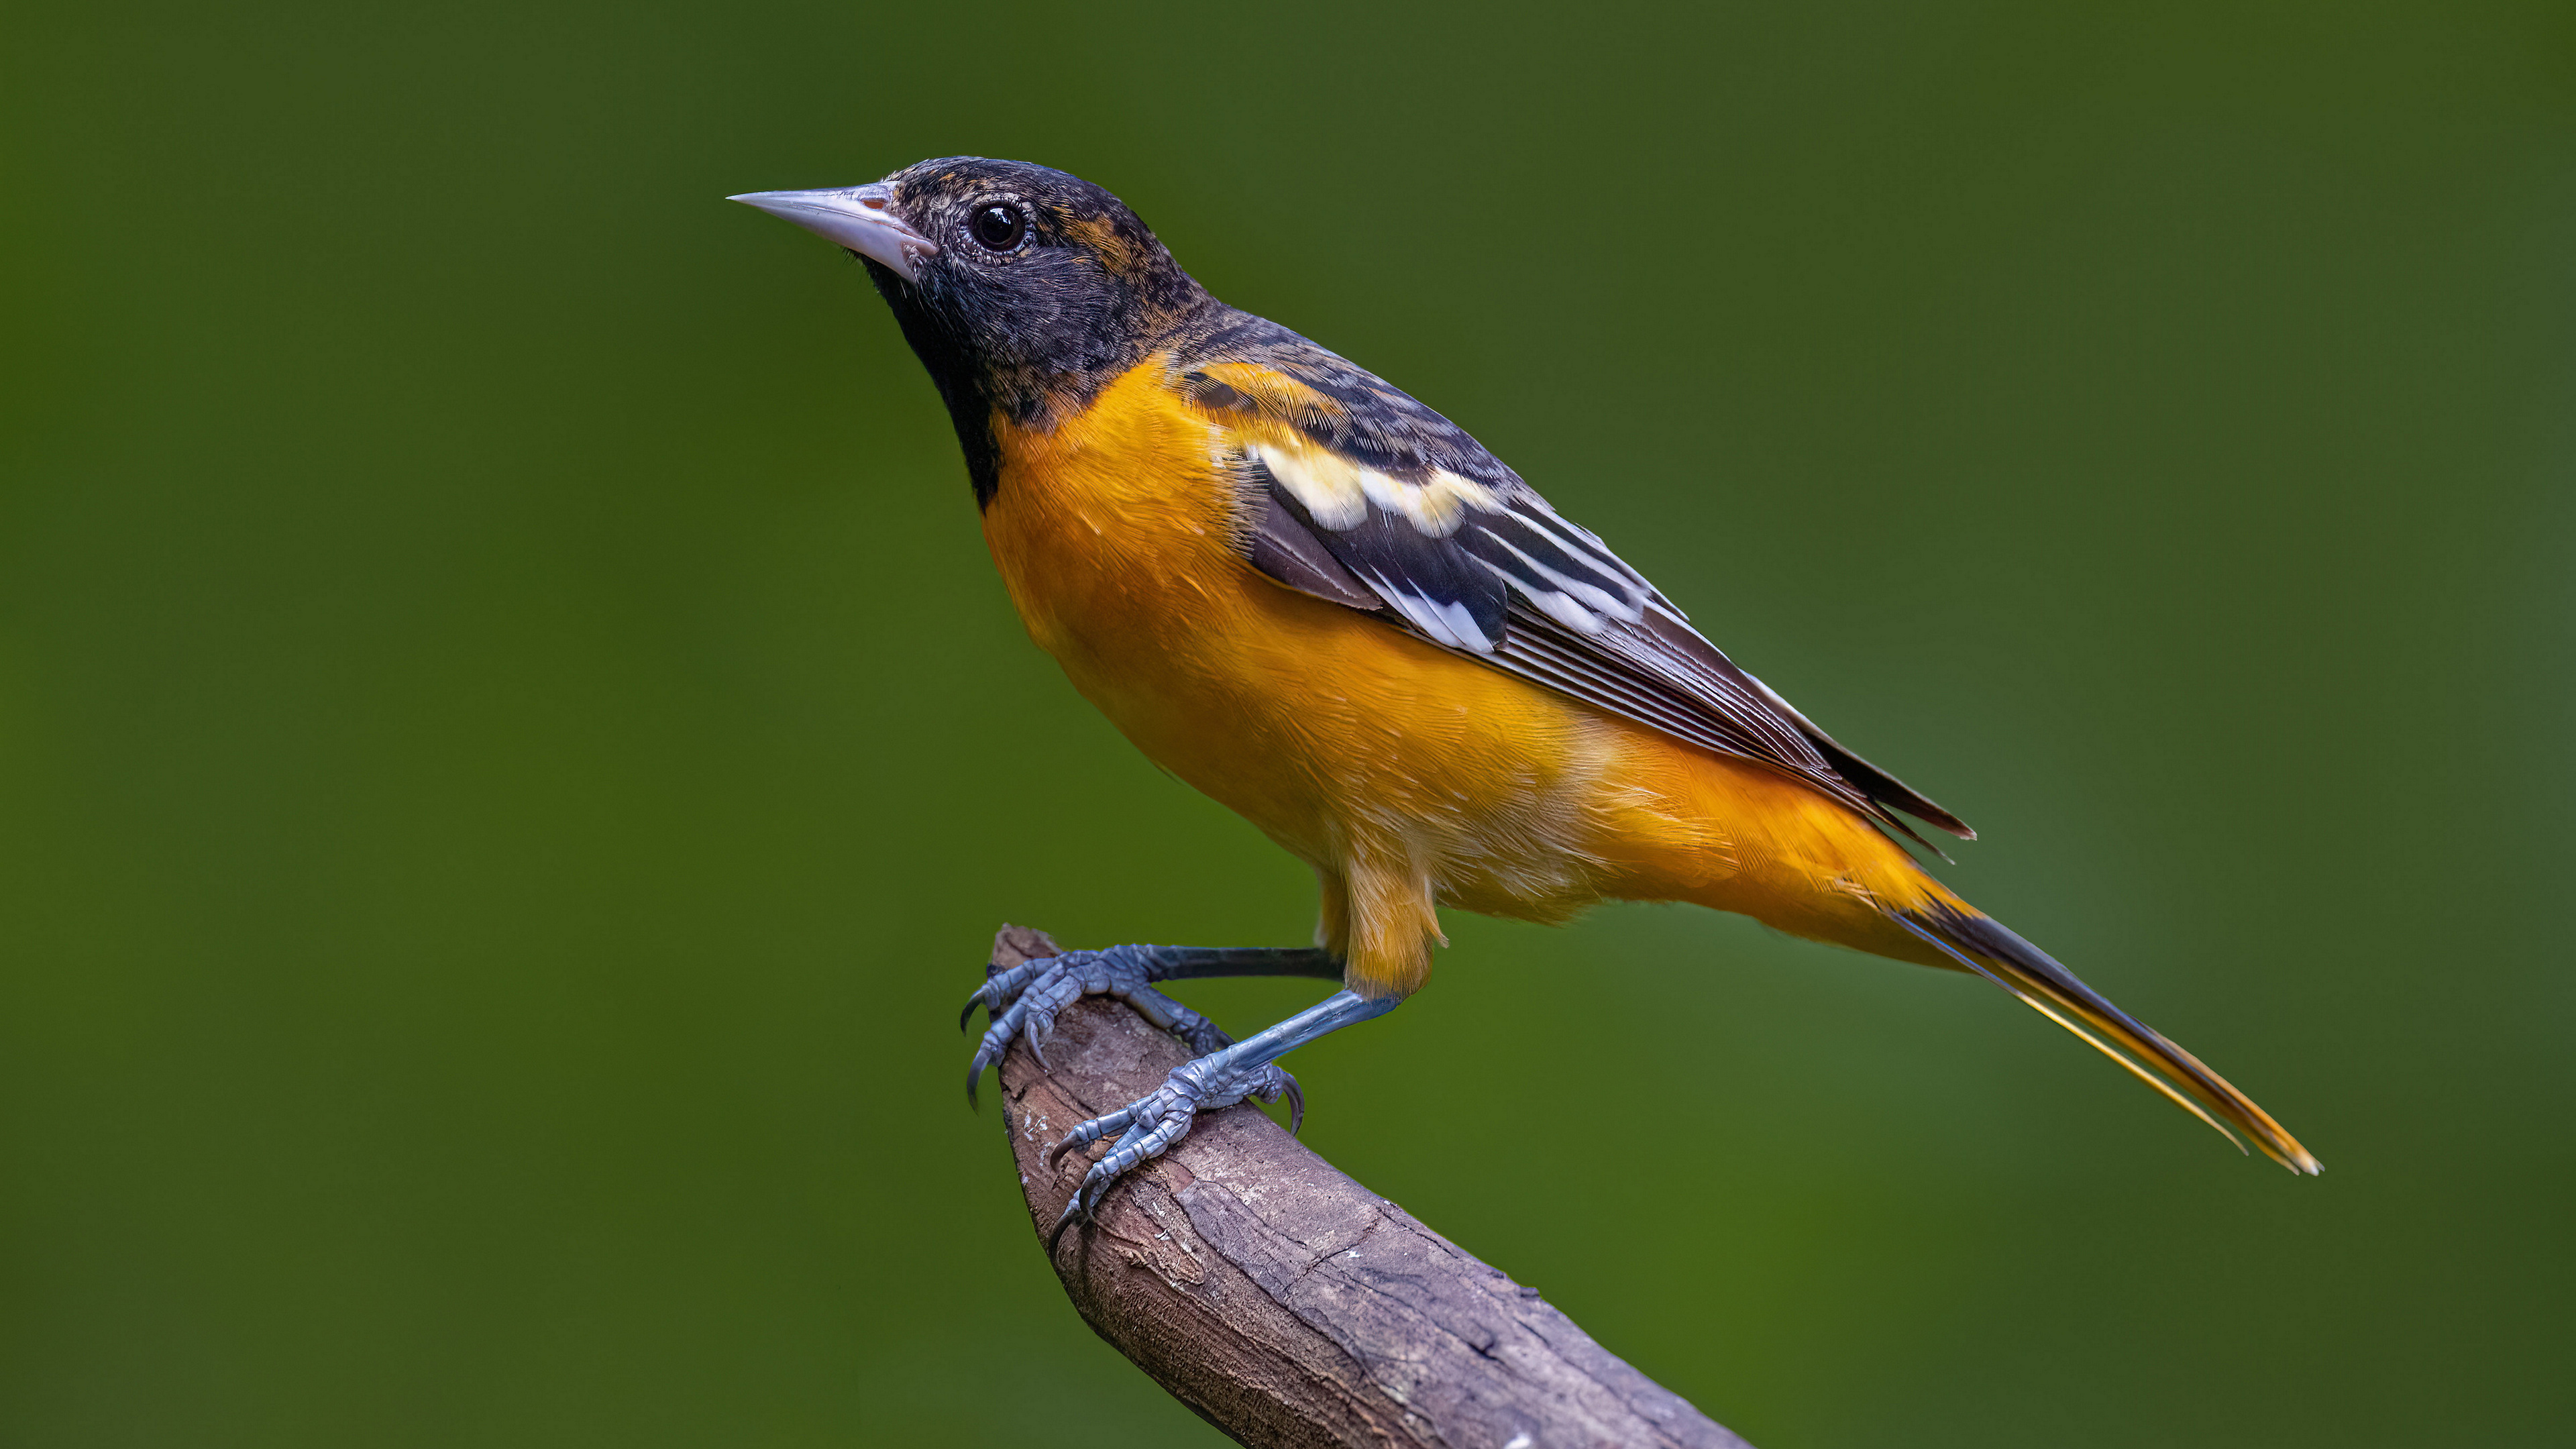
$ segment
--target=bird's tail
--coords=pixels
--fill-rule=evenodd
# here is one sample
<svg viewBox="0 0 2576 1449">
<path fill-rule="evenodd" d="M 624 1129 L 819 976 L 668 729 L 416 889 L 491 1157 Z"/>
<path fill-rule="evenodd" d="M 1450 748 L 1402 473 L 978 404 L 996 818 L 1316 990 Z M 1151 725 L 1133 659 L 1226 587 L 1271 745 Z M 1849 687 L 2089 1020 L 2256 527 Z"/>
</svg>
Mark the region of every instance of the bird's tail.
<svg viewBox="0 0 2576 1449">
<path fill-rule="evenodd" d="M 1890 913 L 1891 919 L 1966 968 L 1993 981 L 2092 1046 L 2234 1142 L 2240 1132 L 2269 1157 L 2296 1173 L 2317 1174 L 2322 1164 L 2263 1109 L 2182 1048 L 2125 1013 L 2052 958 L 1990 917 L 1938 906 Z"/>
</svg>

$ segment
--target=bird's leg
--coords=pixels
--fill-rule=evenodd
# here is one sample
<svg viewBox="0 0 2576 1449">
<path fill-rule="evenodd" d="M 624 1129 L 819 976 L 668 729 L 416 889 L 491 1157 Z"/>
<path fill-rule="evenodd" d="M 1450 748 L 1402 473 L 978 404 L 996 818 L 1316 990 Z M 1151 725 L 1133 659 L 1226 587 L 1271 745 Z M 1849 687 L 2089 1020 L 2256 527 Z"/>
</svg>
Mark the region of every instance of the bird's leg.
<svg viewBox="0 0 2576 1449">
<path fill-rule="evenodd" d="M 993 971 L 967 1002 L 960 1024 L 962 1030 L 978 1005 L 987 1008 L 991 1020 L 970 1064 L 966 1093 L 972 1105 L 983 1069 L 1001 1059 L 1013 1038 L 1024 1036 L 1044 1066 L 1043 1047 L 1058 1013 L 1084 994 L 1115 995 L 1156 1027 L 1172 1034 L 1203 1056 L 1233 1045 L 1232 1039 L 1205 1017 L 1153 988 L 1155 982 L 1223 976 L 1305 976 L 1340 979 L 1342 964 L 1323 948 L 1214 948 L 1126 945 L 1033 958 L 1007 970 Z M 1264 1100 L 1276 1100 L 1282 1090 L 1290 1094 L 1297 1116 L 1303 1117 L 1294 1082 L 1282 1072 Z"/>
<path fill-rule="evenodd" d="M 1250 1097 L 1273 1101 L 1287 1079 L 1274 1060 L 1339 1028 L 1387 1014 L 1403 999 L 1396 996 L 1369 998 L 1345 989 L 1242 1042 L 1215 1049 L 1174 1069 L 1154 1092 L 1120 1110 L 1078 1125 L 1048 1152 L 1051 1165 L 1068 1152 L 1112 1134 L 1120 1134 L 1111 1151 L 1090 1167 L 1049 1237 L 1050 1252 L 1069 1223 L 1095 1209 L 1117 1177 L 1167 1150 L 1188 1134 L 1197 1112 L 1229 1106 Z"/>
</svg>

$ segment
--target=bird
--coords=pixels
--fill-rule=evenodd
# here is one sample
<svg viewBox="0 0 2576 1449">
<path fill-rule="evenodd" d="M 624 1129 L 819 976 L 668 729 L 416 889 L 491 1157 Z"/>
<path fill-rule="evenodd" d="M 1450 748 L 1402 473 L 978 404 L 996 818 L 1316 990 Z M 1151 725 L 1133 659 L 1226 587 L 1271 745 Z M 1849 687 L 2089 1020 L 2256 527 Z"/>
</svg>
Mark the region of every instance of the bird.
<svg viewBox="0 0 2576 1449">
<path fill-rule="evenodd" d="M 1112 946 L 992 969 L 965 1007 L 988 1011 L 966 1089 L 1018 1039 L 1041 1054 L 1058 1013 L 1083 994 L 1117 997 L 1196 1053 L 1144 1098 L 1068 1131 L 1049 1160 L 1106 1139 L 1054 1229 L 1089 1217 L 1119 1177 L 1182 1140 L 1199 1112 L 1285 1095 L 1300 1126 L 1304 1094 L 1277 1059 L 1325 1034 L 1385 1015 L 1426 983 L 1444 907 L 1552 924 L 1608 900 L 1687 902 L 1746 916 L 1796 936 L 1985 979 L 2067 1029 L 2207 1125 L 2304 1175 L 2319 1161 L 2243 1092 L 1933 877 L 1908 820 L 1974 840 L 1961 819 L 1844 746 L 1702 635 L 1681 608 L 1457 425 L 1385 380 L 1279 324 L 1223 304 L 1199 284 L 1134 212 L 1102 186 L 1035 163 L 955 156 L 918 162 L 865 185 L 730 196 L 828 239 L 859 259 L 947 408 L 994 563 L 1026 629 L 1081 693 L 1154 763 L 1243 816 L 1317 875 L 1320 920 L 1312 947 Z M 1326 999 L 1238 1042 L 1164 991 L 1170 983 L 1223 975 L 1310 976 L 1336 983 Z"/>
</svg>

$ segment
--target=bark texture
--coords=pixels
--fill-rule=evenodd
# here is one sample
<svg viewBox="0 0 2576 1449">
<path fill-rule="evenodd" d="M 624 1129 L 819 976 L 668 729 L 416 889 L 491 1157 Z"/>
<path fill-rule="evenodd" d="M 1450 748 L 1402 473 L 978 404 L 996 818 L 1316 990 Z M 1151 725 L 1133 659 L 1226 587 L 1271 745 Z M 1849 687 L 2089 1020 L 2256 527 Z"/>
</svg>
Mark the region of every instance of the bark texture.
<svg viewBox="0 0 2576 1449">
<path fill-rule="evenodd" d="M 1202 1116 L 1180 1146 L 1121 1181 L 1092 1223 L 1067 1230 L 1052 1263 L 1075 1308 L 1099 1334 L 1194 1411 L 1239 1442 L 1253 1446 L 1440 1445 L 1455 1449 L 1562 1449 L 1619 1446 L 1749 1449 L 1745 1442 L 1596 1344 L 1560 1311 L 1330 1166 L 1249 1104 Z M 1188 1051 L 1118 1003 L 1087 997 L 1063 1013 L 1047 1046 L 1051 1073 L 1017 1042 L 1000 1066 L 1008 1137 L 1040 1244 L 1102 1142 L 1049 1170 L 1043 1155 L 1073 1124 L 1143 1097 Z M 1044 933 L 1006 926 L 995 944 L 998 967 L 1058 951 Z"/>
</svg>

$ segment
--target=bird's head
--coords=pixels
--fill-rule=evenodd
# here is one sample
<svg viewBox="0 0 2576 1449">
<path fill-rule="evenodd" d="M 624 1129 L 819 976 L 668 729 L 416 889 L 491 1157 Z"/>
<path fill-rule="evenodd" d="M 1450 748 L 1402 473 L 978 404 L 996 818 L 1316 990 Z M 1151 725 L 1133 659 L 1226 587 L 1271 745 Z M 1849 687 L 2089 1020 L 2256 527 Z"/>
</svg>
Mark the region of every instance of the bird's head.
<svg viewBox="0 0 2576 1449">
<path fill-rule="evenodd" d="M 731 197 L 824 236 L 860 257 L 955 414 L 962 434 L 996 408 L 1024 425 L 1086 400 L 1094 390 L 1141 359 L 1156 335 L 1209 301 L 1136 214 L 1109 192 L 1070 174 L 1027 163 L 976 158 L 923 160 L 866 186 L 750 194 Z"/>
</svg>

